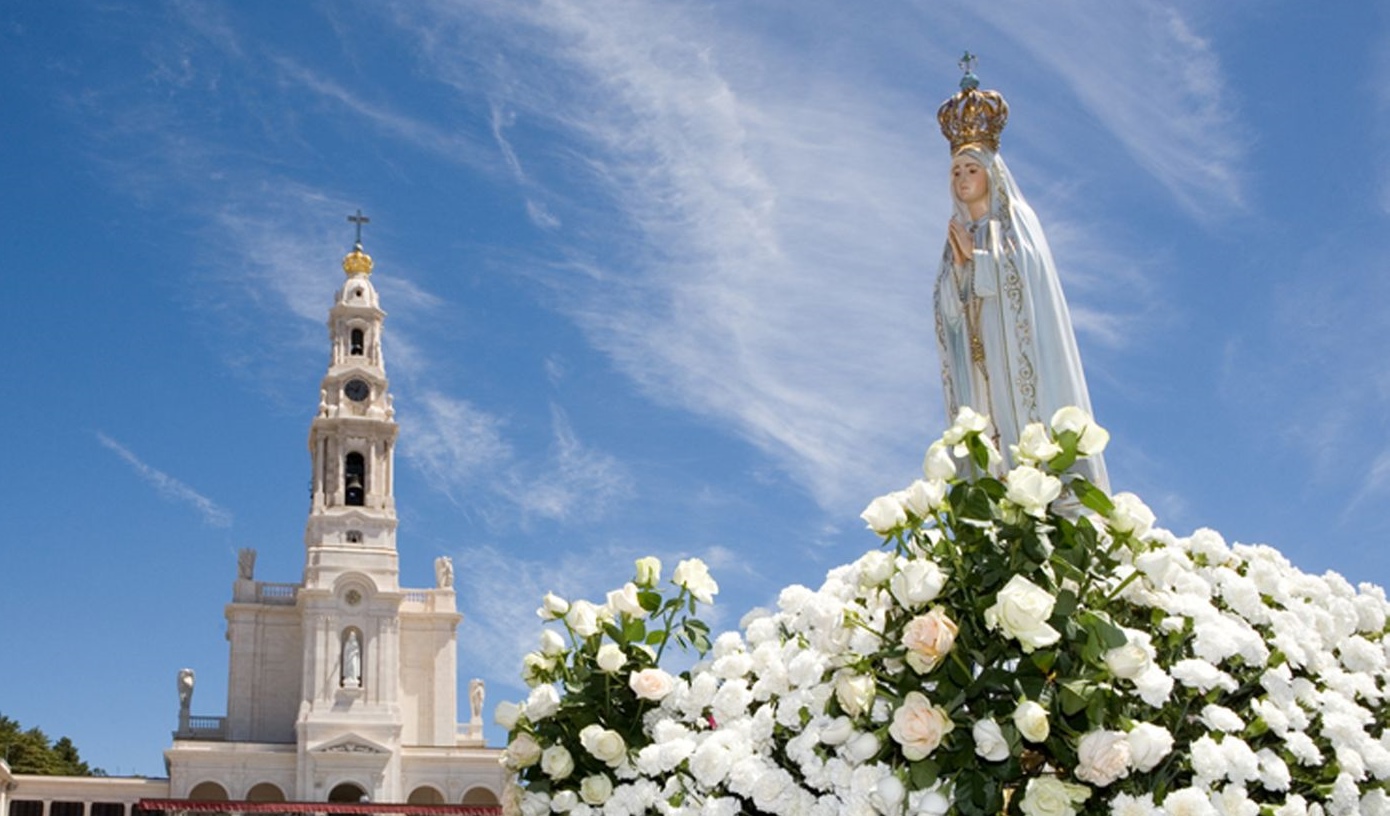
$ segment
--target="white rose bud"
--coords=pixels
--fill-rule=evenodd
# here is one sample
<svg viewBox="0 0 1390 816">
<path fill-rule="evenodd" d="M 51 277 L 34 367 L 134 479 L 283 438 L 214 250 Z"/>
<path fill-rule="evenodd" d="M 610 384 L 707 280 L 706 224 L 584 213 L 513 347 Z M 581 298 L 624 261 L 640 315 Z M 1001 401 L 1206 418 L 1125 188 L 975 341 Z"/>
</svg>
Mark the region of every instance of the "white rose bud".
<svg viewBox="0 0 1390 816">
<path fill-rule="evenodd" d="M 879 753 L 880 747 L 879 741 L 872 732 L 858 732 L 844 744 L 843 752 L 846 758 L 853 763 L 861 763 L 867 761 Z"/>
<path fill-rule="evenodd" d="M 590 637 L 600 632 L 599 607 L 585 600 L 579 600 L 574 602 L 564 616 L 567 624 L 579 637 Z"/>
<path fill-rule="evenodd" d="M 1037 743 L 1041 743 L 1047 739 L 1050 733 L 1050 726 L 1047 710 L 1037 702 L 1025 699 L 1018 706 L 1012 716 L 1015 725 L 1024 739 Z"/>
<path fill-rule="evenodd" d="M 890 814 L 900 812 L 906 793 L 905 787 L 900 779 L 894 775 L 889 775 L 880 779 L 875 790 L 870 797 L 877 810 L 881 813 Z"/>
<path fill-rule="evenodd" d="M 1109 441 L 1109 433 L 1088 414 L 1076 406 L 1069 406 L 1058 410 L 1051 419 L 1051 426 L 1055 435 L 1070 431 L 1078 435 L 1077 451 L 1081 455 L 1086 456 L 1097 455 L 1103 451 Z"/>
<path fill-rule="evenodd" d="M 918 517 L 924 519 L 930 516 L 933 511 L 943 505 L 947 491 L 947 484 L 937 478 L 929 481 L 919 480 L 914 481 L 906 490 L 899 492 L 898 497 L 901 504 L 904 508 Z"/>
<path fill-rule="evenodd" d="M 996 721 L 987 718 L 977 721 L 973 727 L 972 734 L 975 745 L 975 753 L 980 757 L 988 761 L 995 762 L 1003 761 L 1009 757 L 1010 753 L 1009 745 L 1002 732 L 1001 728 Z"/>
<path fill-rule="evenodd" d="M 1017 445 L 1010 446 L 1015 462 L 1034 464 L 1048 462 L 1062 452 L 1062 448 L 1055 443 L 1049 436 L 1045 427 L 1040 423 L 1031 423 L 1024 428 Z"/>
<path fill-rule="evenodd" d="M 561 745 L 553 745 L 543 751 L 540 760 L 542 771 L 553 780 L 558 781 L 565 779 L 573 772 L 574 768 L 573 758 L 568 750 Z"/>
<path fill-rule="evenodd" d="M 638 698 L 653 701 L 659 701 L 665 698 L 675 688 L 675 679 L 668 673 L 658 668 L 648 668 L 632 674 L 629 679 L 629 687 Z"/>
<path fill-rule="evenodd" d="M 612 782 L 606 774 L 598 774 L 583 778 L 580 788 L 580 797 L 587 804 L 594 806 L 602 805 L 611 797 L 613 789 Z"/>
<path fill-rule="evenodd" d="M 655 557 L 648 556 L 636 560 L 636 583 L 638 587 L 648 589 L 656 586 L 660 579 L 661 561 Z"/>
<path fill-rule="evenodd" d="M 610 591 L 607 595 L 607 606 L 616 612 L 626 614 L 634 618 L 644 618 L 647 614 L 639 602 L 637 585 L 629 581 L 621 589 Z"/>
<path fill-rule="evenodd" d="M 1143 538 L 1151 531 L 1156 519 L 1151 509 L 1134 493 L 1124 492 L 1111 497 L 1114 508 L 1107 520 L 1109 528 L 1116 534 L 1130 533 L 1137 538 Z"/>
<path fill-rule="evenodd" d="M 557 619 L 563 617 L 569 608 L 568 602 L 553 593 L 548 592 L 544 597 L 542 605 L 537 611 L 538 616 L 547 620 Z"/>
<path fill-rule="evenodd" d="M 892 495 L 886 495 L 874 499 L 859 516 L 865 521 L 867 527 L 879 535 L 886 535 L 907 523 L 907 515 L 900 501 Z"/>
<path fill-rule="evenodd" d="M 835 695 L 843 710 L 851 717 L 857 718 L 868 710 L 874 698 L 876 690 L 872 676 L 849 673 L 839 673 L 835 679 Z"/>
<path fill-rule="evenodd" d="M 542 654 L 553 657 L 562 653 L 565 651 L 565 641 L 561 635 L 553 630 L 549 629 L 544 629 L 540 635 L 541 646 L 540 650 Z"/>
<path fill-rule="evenodd" d="M 516 703 L 508 701 L 503 701 L 496 706 L 494 714 L 494 722 L 506 730 L 510 731 L 515 728 L 517 722 L 521 714 L 521 706 Z"/>
<path fill-rule="evenodd" d="M 1153 664 L 1154 651 L 1148 634 L 1137 630 L 1125 629 L 1124 631 L 1128 639 L 1127 644 L 1105 652 L 1104 659 L 1107 667 L 1116 678 L 1134 680 L 1146 672 Z"/>
<path fill-rule="evenodd" d="M 842 716 L 834 719 L 820 731 L 820 743 L 833 746 L 845 743 L 855 732 L 852 720 L 848 717 Z"/>
<path fill-rule="evenodd" d="M 938 440 L 930 445 L 924 459 L 923 468 L 924 475 L 930 480 L 949 480 L 957 475 L 956 465 L 947 444 Z"/>
<path fill-rule="evenodd" d="M 611 674 L 617 672 L 627 661 L 627 657 L 618 645 L 611 643 L 605 643 L 599 649 L 596 655 L 596 662 L 600 671 Z"/>
<path fill-rule="evenodd" d="M 709 573 L 708 568 L 704 562 L 697 557 L 679 562 L 672 576 L 673 583 L 688 590 L 699 602 L 709 604 L 713 602 L 713 596 L 718 593 L 719 587 Z"/>
</svg>

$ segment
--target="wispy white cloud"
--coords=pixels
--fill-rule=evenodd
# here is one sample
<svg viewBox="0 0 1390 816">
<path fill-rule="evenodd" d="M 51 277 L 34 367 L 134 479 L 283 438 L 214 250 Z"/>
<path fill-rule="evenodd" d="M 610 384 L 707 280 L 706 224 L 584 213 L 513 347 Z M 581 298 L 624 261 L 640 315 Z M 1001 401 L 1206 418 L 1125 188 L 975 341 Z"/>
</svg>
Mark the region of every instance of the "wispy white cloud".
<svg viewBox="0 0 1390 816">
<path fill-rule="evenodd" d="M 136 471 L 140 477 L 155 488 L 159 495 L 169 500 L 190 505 L 199 513 L 204 523 L 214 527 L 231 527 L 233 520 L 232 513 L 177 479 L 145 463 L 121 443 L 98 431 L 96 437 L 100 444 L 116 454 Z"/>
</svg>

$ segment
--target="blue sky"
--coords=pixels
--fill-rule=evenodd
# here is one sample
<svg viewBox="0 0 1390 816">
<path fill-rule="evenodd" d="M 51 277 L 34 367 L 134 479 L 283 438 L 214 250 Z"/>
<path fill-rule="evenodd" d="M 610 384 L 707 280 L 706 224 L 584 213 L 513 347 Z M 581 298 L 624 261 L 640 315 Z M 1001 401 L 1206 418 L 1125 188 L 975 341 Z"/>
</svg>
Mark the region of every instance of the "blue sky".
<svg viewBox="0 0 1390 816">
<path fill-rule="evenodd" d="M 3 231 L 8 442 L 1 472 L 0 713 L 74 739 L 86 758 L 112 772 L 158 775 L 177 715 L 176 670 L 196 669 L 195 714 L 225 713 L 224 618 L 239 546 L 259 549 L 258 579 L 299 580 L 309 467 L 305 441 L 327 361 L 326 315 L 360 206 L 388 321 L 385 352 L 402 433 L 396 480 L 403 582 L 428 587 L 435 555 L 454 557 L 462 610 L 459 682 L 485 677 L 491 703 L 521 694 L 516 669 L 538 630 L 533 611 L 544 590 L 594 597 L 627 578 L 635 556 L 705 557 L 724 589 L 711 620 L 724 629 L 787 583 L 809 583 L 876 543 L 856 516 L 873 496 L 908 484 L 943 423 L 930 291 L 946 228 L 948 152 L 933 115 L 956 85 L 960 51 L 976 51 L 983 85 L 1003 91 L 1013 108 L 1002 151 L 1047 231 L 1067 290 L 1098 417 L 1114 434 L 1107 460 L 1115 487 L 1140 493 L 1175 533 L 1211 526 L 1233 541 L 1272 543 L 1305 570 L 1390 583 L 1390 146 L 1390 11 L 1370 2 L 1340 4 L 1335 14 L 1295 2 L 938 2 L 523 0 L 274 3 L 125 2 L 0 5 L 0 227 Z"/>
</svg>

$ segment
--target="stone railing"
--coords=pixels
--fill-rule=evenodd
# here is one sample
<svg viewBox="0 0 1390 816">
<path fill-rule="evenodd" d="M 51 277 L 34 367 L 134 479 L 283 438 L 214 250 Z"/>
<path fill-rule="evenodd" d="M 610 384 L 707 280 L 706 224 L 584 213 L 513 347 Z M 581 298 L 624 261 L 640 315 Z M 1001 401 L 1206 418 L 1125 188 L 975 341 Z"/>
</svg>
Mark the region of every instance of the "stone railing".
<svg viewBox="0 0 1390 816">
<path fill-rule="evenodd" d="M 188 717 L 175 734 L 175 738 L 180 739 L 211 741 L 224 741 L 227 737 L 226 717 L 214 716 L 193 715 Z"/>
<path fill-rule="evenodd" d="M 295 605 L 299 584 L 286 583 L 256 582 L 256 602 L 269 605 Z"/>
</svg>

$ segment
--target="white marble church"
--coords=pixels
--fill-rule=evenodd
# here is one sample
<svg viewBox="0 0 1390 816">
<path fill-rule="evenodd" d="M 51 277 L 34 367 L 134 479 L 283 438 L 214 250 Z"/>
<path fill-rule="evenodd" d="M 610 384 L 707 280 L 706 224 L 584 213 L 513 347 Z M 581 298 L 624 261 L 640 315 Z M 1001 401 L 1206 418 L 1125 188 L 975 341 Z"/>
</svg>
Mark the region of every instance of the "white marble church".
<svg viewBox="0 0 1390 816">
<path fill-rule="evenodd" d="M 471 681 L 468 722 L 458 723 L 456 630 L 459 622 L 450 560 L 437 559 L 435 587 L 412 589 L 400 587 L 392 464 L 397 431 L 381 346 L 384 313 L 370 279 L 373 263 L 360 244 L 360 212 L 357 245 L 342 261 L 347 276 L 328 315 L 331 359 L 309 435 L 313 500 L 306 528 L 304 577 L 297 584 L 260 581 L 254 576 L 255 550 L 241 550 L 231 603 L 226 608 L 229 668 L 226 716 L 193 715 L 194 672 L 185 669 L 178 675 L 180 710 L 172 747 L 164 752 L 170 778 L 106 790 L 97 780 L 14 775 L 0 763 L 0 816 L 133 816 L 138 812 L 266 812 L 451 814 L 497 812 L 506 777 L 498 761 L 501 750 L 483 746 L 481 681 Z"/>
</svg>

